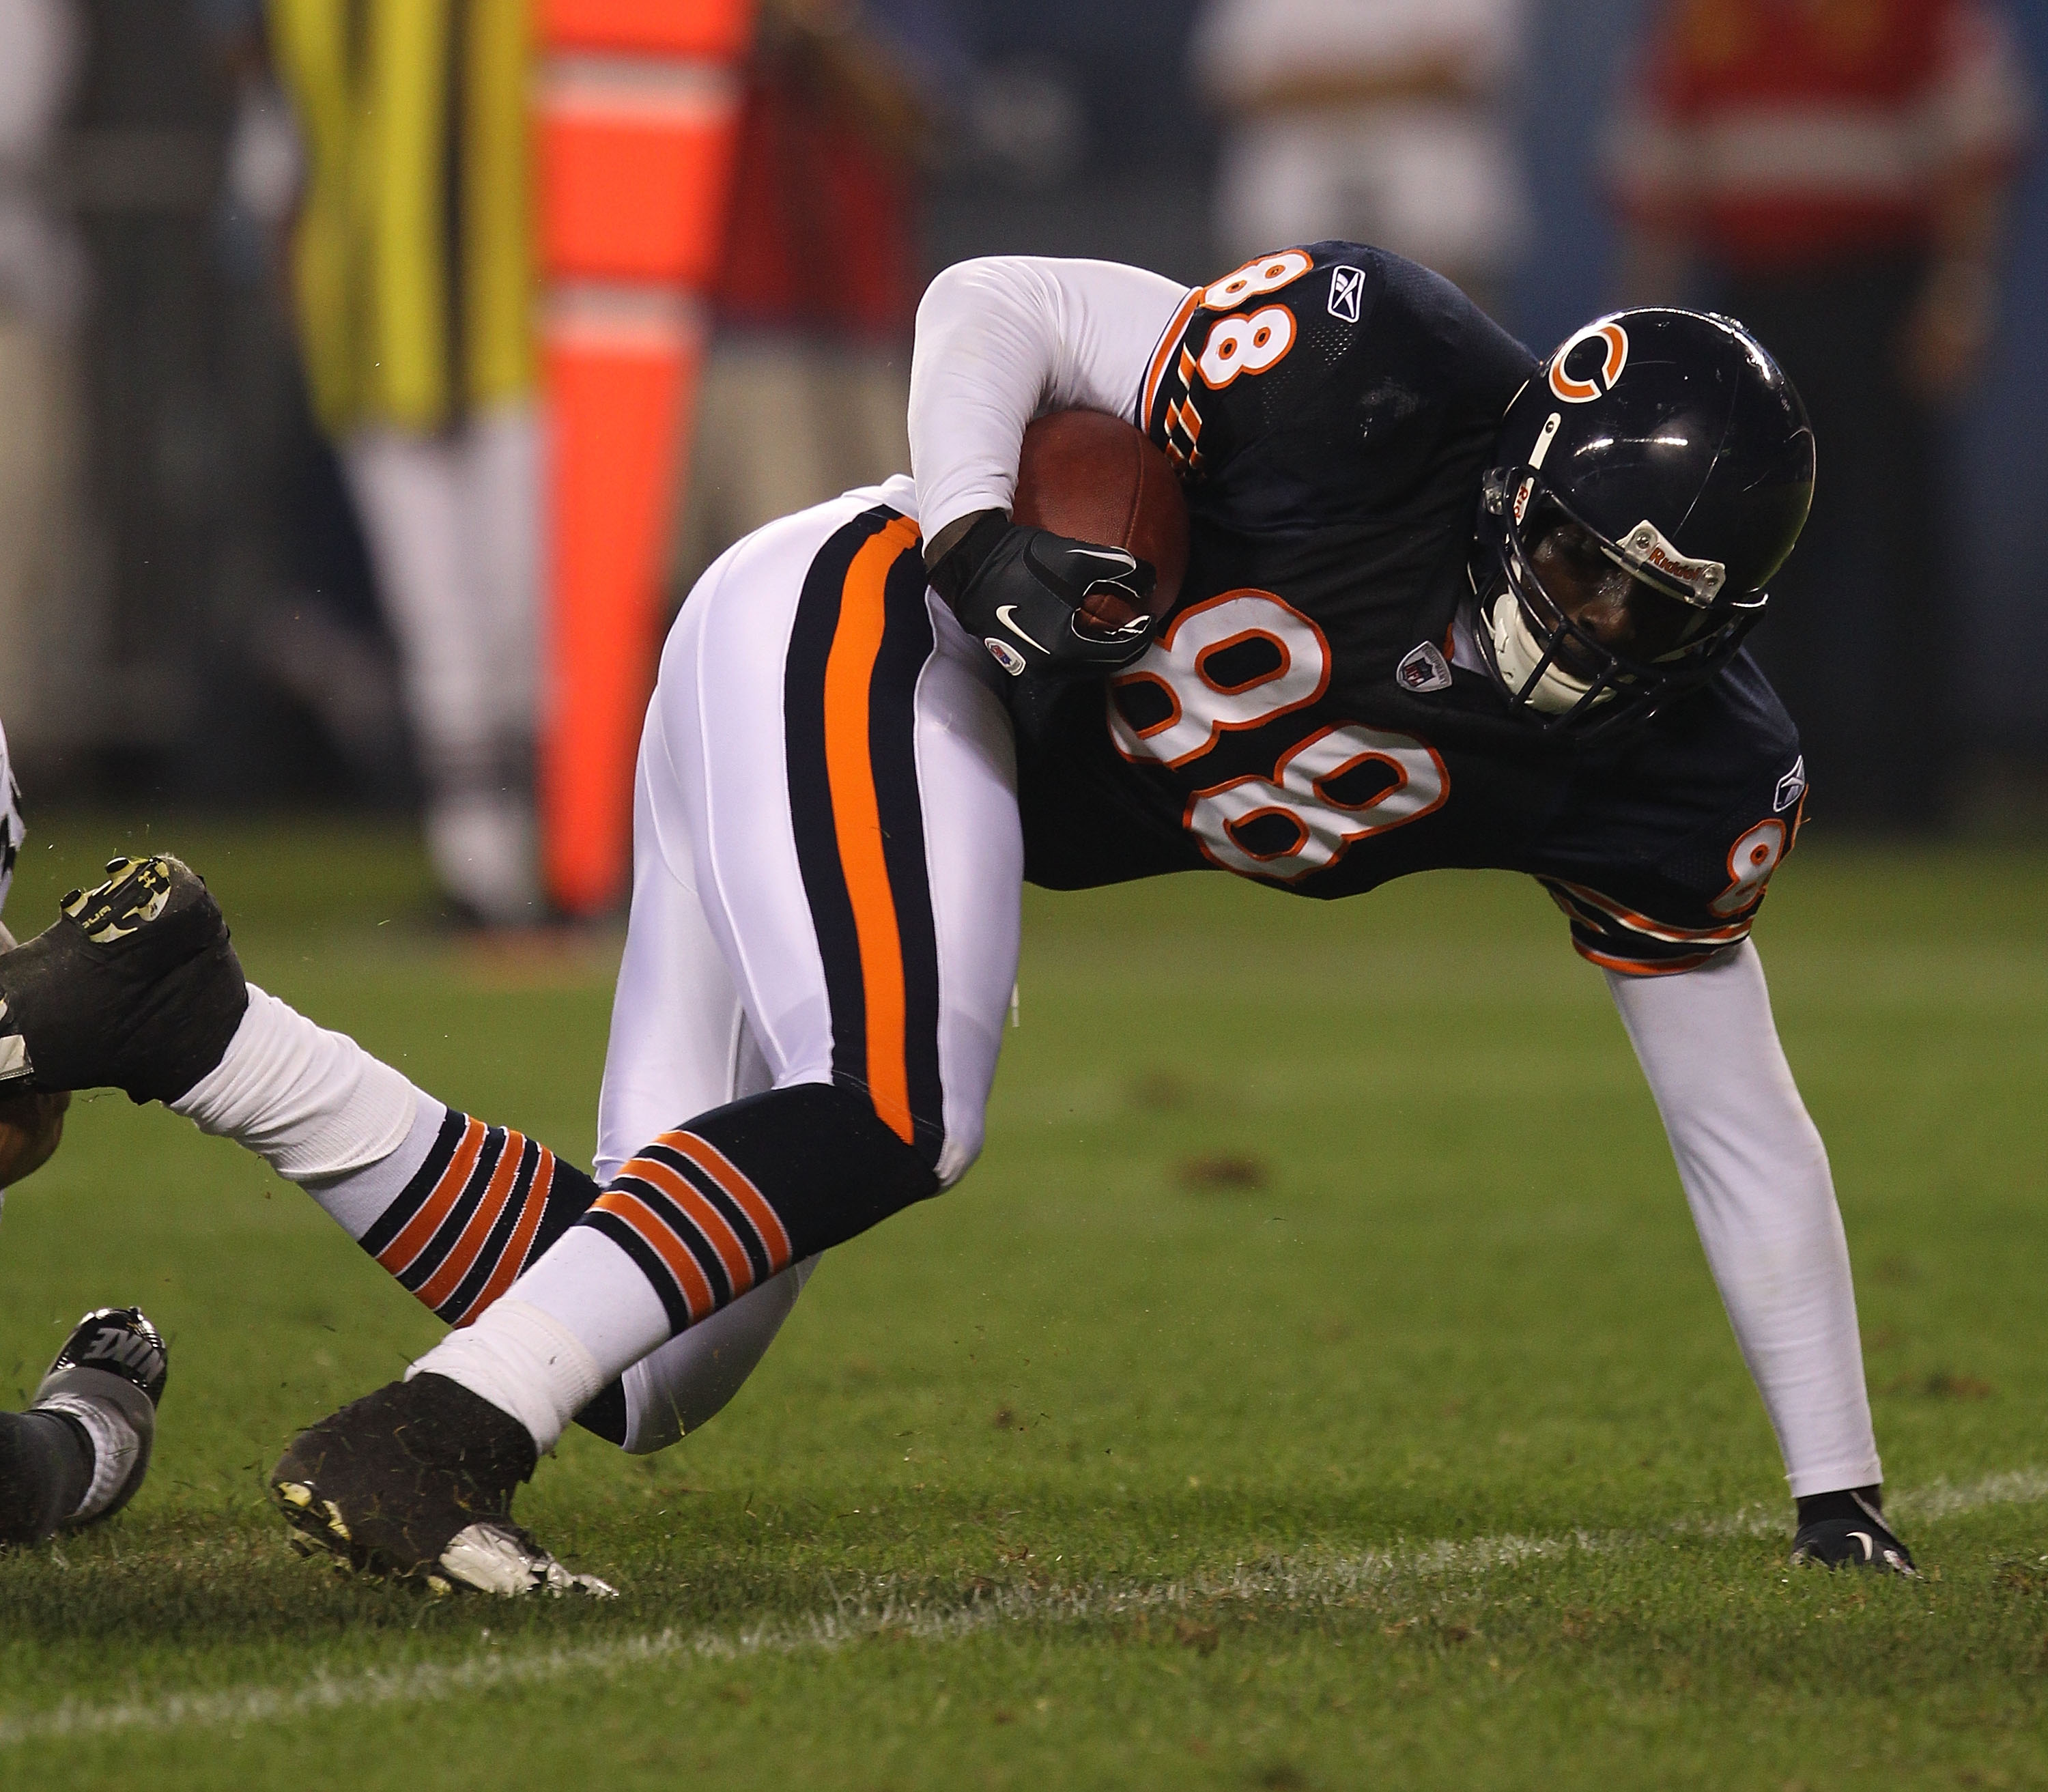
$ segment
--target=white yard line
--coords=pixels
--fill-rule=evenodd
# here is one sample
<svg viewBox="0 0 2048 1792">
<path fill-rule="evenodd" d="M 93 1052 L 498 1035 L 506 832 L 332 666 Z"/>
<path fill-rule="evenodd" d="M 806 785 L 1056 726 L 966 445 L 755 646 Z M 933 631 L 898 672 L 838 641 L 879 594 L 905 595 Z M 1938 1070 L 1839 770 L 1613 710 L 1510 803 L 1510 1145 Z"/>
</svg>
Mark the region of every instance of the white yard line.
<svg viewBox="0 0 2048 1792">
<path fill-rule="evenodd" d="M 880 1635 L 941 1642 L 1000 1627 L 1088 1621 L 1239 1600 L 1304 1608 L 1336 1605 L 1398 1581 L 1464 1576 L 1577 1553 L 1618 1553 L 1675 1535 L 1752 1536 L 1784 1533 L 1785 1514 L 1754 1507 L 1723 1519 L 1674 1525 L 1657 1534 L 1609 1533 L 1437 1541 L 1354 1555 L 1279 1557 L 1176 1582 L 1089 1582 L 1065 1587 L 1010 1586 L 949 1603 L 921 1603 L 873 1592 L 801 1619 L 766 1623 L 737 1631 L 669 1631 L 546 1650 L 482 1650 L 452 1662 L 336 1674 L 320 1673 L 291 1686 L 256 1686 L 103 1704 L 71 1703 L 44 1712 L 0 1716 L 0 1747 L 37 1741 L 134 1732 L 149 1734 L 287 1720 L 339 1710 L 436 1701 L 475 1691 L 614 1672 L 669 1660 L 721 1661 L 830 1649 Z M 1887 1507 L 1900 1518 L 1924 1524 L 1987 1507 L 2048 1503 L 2048 1471 L 2030 1469 L 1999 1474 L 1959 1487 L 1944 1483 L 1895 1495 Z"/>
</svg>

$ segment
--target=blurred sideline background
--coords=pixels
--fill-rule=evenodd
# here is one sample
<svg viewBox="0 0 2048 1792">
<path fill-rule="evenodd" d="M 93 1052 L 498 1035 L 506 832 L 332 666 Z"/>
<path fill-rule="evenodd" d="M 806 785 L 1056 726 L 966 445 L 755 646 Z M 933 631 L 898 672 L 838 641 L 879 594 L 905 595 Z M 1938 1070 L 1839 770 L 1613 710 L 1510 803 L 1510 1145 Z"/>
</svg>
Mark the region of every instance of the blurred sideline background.
<svg viewBox="0 0 2048 1792">
<path fill-rule="evenodd" d="M 394 584 L 423 491 L 444 492 L 452 535 L 510 555 L 483 599 L 519 583 L 518 533 L 540 526 L 537 476 L 519 457 L 533 394 L 530 350 L 480 372 L 478 314 L 444 308 L 452 386 L 436 409 L 355 394 L 346 417 L 308 374 L 293 232 L 320 189 L 280 31 L 320 24 L 318 0 L 0 0 L 0 703 L 30 820 L 64 805 L 142 812 L 329 807 L 440 819 L 435 856 L 460 916 L 515 923 L 542 913 L 518 817 L 532 773 L 531 710 L 444 726 L 425 663 Z M 770 0 L 753 39 L 691 462 L 662 529 L 664 610 L 726 542 L 768 517 L 900 464 L 910 315 L 924 278 L 959 258 L 998 251 L 1107 256 L 1193 281 L 1215 276 L 1254 248 L 1262 219 L 1313 219 L 1334 149 L 1269 130 L 1275 106 L 1460 102 L 1472 118 L 1372 140 L 1369 154 L 1466 168 L 1470 215 L 1425 192 L 1422 224 L 1445 232 L 1433 254 L 1539 351 L 1623 296 L 1626 277 L 1610 176 L 1616 114 L 1658 9 L 1649 0 L 1282 1 L 1204 9 L 1194 0 Z M 2048 86 L 2048 7 L 1988 7 L 2012 45 L 2022 117 L 2003 172 L 1996 307 L 1980 366 L 1935 408 L 1927 514 L 1945 592 L 1928 593 L 1926 700 L 1879 718 L 1938 767 L 1937 789 L 1907 814 L 1850 810 L 1838 824 L 2048 837 L 2048 200 L 2038 98 Z M 468 149 L 429 170 L 446 188 L 451 253 L 473 272 L 489 221 L 467 179 L 484 161 Z M 471 657 L 516 710 L 543 654 L 528 614 Z M 1340 92 L 1309 91 L 1270 48 L 1336 31 L 1357 60 Z M 453 20 L 449 80 L 474 105 L 485 75 L 460 60 L 495 0 L 420 3 Z M 1886 9 L 1876 0 L 1757 0 L 1859 23 Z M 361 52 L 374 6 L 332 0 L 324 13 Z M 1410 66 L 1387 48 L 1421 19 L 1449 37 Z M 495 262 L 539 292 L 516 217 Z M 1833 611 L 1853 630 L 1860 593 L 1844 588 Z M 1822 766 L 1812 814 L 1833 827 Z"/>
</svg>

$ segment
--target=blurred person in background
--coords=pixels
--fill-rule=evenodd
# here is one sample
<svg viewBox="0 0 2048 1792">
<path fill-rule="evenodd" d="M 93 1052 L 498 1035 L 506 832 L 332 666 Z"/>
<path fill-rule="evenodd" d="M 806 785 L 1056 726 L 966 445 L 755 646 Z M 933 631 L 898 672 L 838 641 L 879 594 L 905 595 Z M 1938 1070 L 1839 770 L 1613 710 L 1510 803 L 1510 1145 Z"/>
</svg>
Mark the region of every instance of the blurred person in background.
<svg viewBox="0 0 2048 1792">
<path fill-rule="evenodd" d="M 218 378 L 235 448 L 232 523 L 239 581 L 224 580 L 221 605 L 239 646 L 241 669 L 254 678 L 241 738 L 220 744 L 231 768 L 217 787 L 251 794 L 333 789 L 409 802 L 416 798 L 396 665 L 361 532 L 335 451 L 312 417 L 299 346 L 291 273 L 293 232 L 305 169 L 299 133 L 270 60 L 263 0 L 192 0 L 192 11 L 230 99 L 220 181 L 211 220 L 224 330 L 232 343 Z M 239 760 L 252 741 L 260 742 L 270 778 L 258 785 Z M 312 735 L 293 724 L 311 721 Z"/>
<path fill-rule="evenodd" d="M 1212 0 L 1197 23 L 1193 52 L 1198 83 L 1228 118 L 1218 165 L 1216 229 L 1222 257 L 1244 258 L 1273 247 L 1344 237 L 1391 249 L 1447 276 L 1495 316 L 1526 233 L 1527 208 L 1507 95 L 1524 23 L 1524 0 Z"/>
<path fill-rule="evenodd" d="M 1611 180 L 1627 229 L 1623 281 L 1627 303 L 1670 302 L 1697 289 L 1767 340 L 1805 398 L 1826 452 L 1802 548 L 1780 579 L 1782 622 L 1759 638 L 1757 652 L 1799 728 L 1823 819 L 1891 829 L 1922 830 L 1941 824 L 1954 797 L 1953 565 L 1944 514 L 1941 421 L 1979 368 L 1997 320 L 1999 258 L 2009 190 L 2029 131 L 2031 103 L 2007 21 L 1992 0 L 1670 0 L 1654 13 L 1610 149 Z"/>
<path fill-rule="evenodd" d="M 425 789 L 427 844 L 436 873 L 461 917 L 485 925 L 530 923 L 540 914 L 532 789 L 537 675 L 539 479 L 528 114 L 529 23 L 526 0 L 432 0 L 367 8 L 344 0 L 270 0 L 270 49 L 299 122 L 307 171 L 295 242 L 295 284 L 303 349 L 316 415 L 337 444 L 402 663 L 402 681 Z"/>
<path fill-rule="evenodd" d="M 928 0 L 762 0 L 749 64 L 716 308 L 716 335 L 699 393 L 695 456 L 679 529 L 673 585 L 677 599 L 725 547 L 770 521 L 910 467 L 906 426 L 910 332 L 924 280 L 919 239 L 920 170 L 933 120 L 925 95 L 965 64 L 946 15 Z"/>
<path fill-rule="evenodd" d="M 39 641 L 60 611 L 75 537 L 80 437 L 74 336 L 86 286 L 84 259 L 69 221 L 52 199 L 52 177 L 60 130 L 80 71 L 83 48 L 82 21 L 70 0 L 10 0 L 0 8 L 0 713 L 33 729 L 41 684 Z M 2 843 L 10 866 L 17 840 Z"/>
</svg>

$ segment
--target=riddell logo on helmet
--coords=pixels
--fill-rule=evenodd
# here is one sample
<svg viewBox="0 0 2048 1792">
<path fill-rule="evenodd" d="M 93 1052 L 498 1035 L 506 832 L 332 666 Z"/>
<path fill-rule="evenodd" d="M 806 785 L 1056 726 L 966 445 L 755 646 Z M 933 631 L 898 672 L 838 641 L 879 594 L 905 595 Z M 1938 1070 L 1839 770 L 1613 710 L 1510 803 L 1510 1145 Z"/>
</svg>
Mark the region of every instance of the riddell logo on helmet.
<svg viewBox="0 0 2048 1792">
<path fill-rule="evenodd" d="M 1588 326 L 1568 339 L 1553 358 L 1547 376 L 1550 390 L 1561 401 L 1575 404 L 1592 401 L 1611 390 L 1621 376 L 1630 351 L 1627 336 L 1619 324 L 1611 322 Z"/>
<path fill-rule="evenodd" d="M 1726 568 L 1722 562 L 1690 558 L 1681 553 L 1652 522 L 1645 518 L 1623 537 L 1619 544 L 1625 558 L 1635 569 L 1651 571 L 1682 587 L 1692 602 L 1702 607 L 1712 605 L 1726 580 Z"/>
</svg>

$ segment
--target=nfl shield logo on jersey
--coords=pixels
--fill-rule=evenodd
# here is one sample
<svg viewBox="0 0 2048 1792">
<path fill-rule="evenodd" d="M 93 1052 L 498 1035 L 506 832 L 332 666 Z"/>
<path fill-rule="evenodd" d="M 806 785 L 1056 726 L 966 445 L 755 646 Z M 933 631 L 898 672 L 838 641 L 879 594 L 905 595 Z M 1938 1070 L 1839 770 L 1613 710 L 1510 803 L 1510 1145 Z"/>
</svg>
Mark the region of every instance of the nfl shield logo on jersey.
<svg viewBox="0 0 2048 1792">
<path fill-rule="evenodd" d="M 1425 642 L 1415 646 L 1401 661 L 1394 671 L 1397 681 L 1406 689 L 1419 694 L 1449 688 L 1452 680 L 1449 669 L 1441 650 L 1433 643 Z"/>
<path fill-rule="evenodd" d="M 1014 677 L 1021 676 L 1026 669 L 1027 663 L 1021 653 L 1008 643 L 994 637 L 984 637 L 984 646 L 1005 672 Z"/>
</svg>

